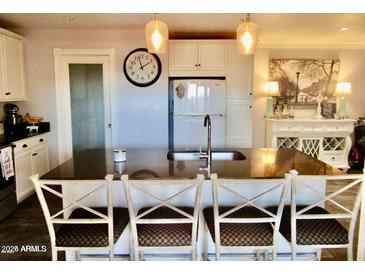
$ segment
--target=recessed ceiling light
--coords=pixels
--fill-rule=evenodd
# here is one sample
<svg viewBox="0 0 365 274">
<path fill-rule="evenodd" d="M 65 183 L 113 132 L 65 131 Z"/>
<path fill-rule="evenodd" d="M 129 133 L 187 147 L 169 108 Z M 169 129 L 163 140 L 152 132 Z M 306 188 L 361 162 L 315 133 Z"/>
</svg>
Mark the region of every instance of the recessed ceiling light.
<svg viewBox="0 0 365 274">
<path fill-rule="evenodd" d="M 341 26 L 340 31 L 346 31 L 350 29 L 347 27 L 342 27 Z"/>
<path fill-rule="evenodd" d="M 65 16 L 63 18 L 65 22 L 70 22 L 74 20 L 74 18 L 73 17 Z"/>
</svg>

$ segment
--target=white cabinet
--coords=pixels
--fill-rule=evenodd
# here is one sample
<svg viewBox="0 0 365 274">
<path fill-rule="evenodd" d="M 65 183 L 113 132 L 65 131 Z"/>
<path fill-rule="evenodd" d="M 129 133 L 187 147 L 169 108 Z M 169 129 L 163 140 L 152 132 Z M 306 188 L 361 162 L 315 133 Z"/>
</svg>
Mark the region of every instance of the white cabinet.
<svg viewBox="0 0 365 274">
<path fill-rule="evenodd" d="M 49 171 L 48 141 L 49 136 L 47 132 L 46 134 L 42 134 L 29 138 L 17 141 L 13 143 L 15 146 L 14 150 L 15 162 L 16 187 L 17 199 L 18 203 L 28 197 L 34 190 L 33 186 L 29 178 L 31 175 L 36 174 L 42 175 Z"/>
<path fill-rule="evenodd" d="M 252 107 L 251 100 L 227 100 L 227 139 L 226 143 L 228 148 L 237 148 L 252 147 Z"/>
<path fill-rule="evenodd" d="M 332 165 L 338 168 L 349 168 L 348 161 L 348 156 L 351 146 L 351 140 L 350 135 L 353 131 L 354 124 L 354 120 L 347 119 L 341 120 L 329 119 L 331 120 L 299 119 L 266 119 L 266 147 L 289 148 L 295 148 L 307 154 L 324 162 Z"/>
<path fill-rule="evenodd" d="M 227 49 L 225 41 L 211 40 L 171 40 L 169 43 L 169 76 L 197 76 L 201 77 L 208 76 L 226 76 L 227 58 Z"/>
<path fill-rule="evenodd" d="M 33 174 L 33 170 L 34 170 L 32 158 L 33 158 L 32 153 L 31 151 L 26 151 L 15 156 L 15 163 L 16 185 L 16 192 L 18 204 L 20 202 L 30 195 L 33 191 L 33 186 L 29 178 Z"/>
<path fill-rule="evenodd" d="M 0 101 L 22 101 L 26 100 L 25 86 L 24 63 L 23 43 L 20 36 L 7 31 L 2 29 L 0 29 L 0 97 Z"/>
<path fill-rule="evenodd" d="M 252 88 L 253 70 L 253 56 L 249 55 L 240 55 L 238 52 L 237 43 L 234 39 L 234 41 L 229 41 L 228 52 L 229 59 L 228 62 L 228 73 L 227 77 L 228 91 L 228 98 L 233 99 L 248 99 L 252 98 L 252 94 L 253 86 Z"/>
</svg>

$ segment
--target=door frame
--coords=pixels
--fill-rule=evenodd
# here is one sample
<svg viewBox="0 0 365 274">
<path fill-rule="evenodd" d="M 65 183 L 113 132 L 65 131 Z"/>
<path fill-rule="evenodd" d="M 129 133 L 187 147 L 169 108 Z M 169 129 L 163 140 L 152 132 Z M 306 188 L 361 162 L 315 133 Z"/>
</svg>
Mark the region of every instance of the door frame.
<svg viewBox="0 0 365 274">
<path fill-rule="evenodd" d="M 66 49 L 54 48 L 55 79 L 56 96 L 57 114 L 57 129 L 58 151 L 58 161 L 60 165 L 73 157 L 72 140 L 71 104 L 70 97 L 69 72 L 69 64 L 103 64 L 103 78 L 104 100 L 104 106 L 105 138 L 105 145 L 107 149 L 113 147 L 113 143 L 116 139 L 114 135 L 118 132 L 116 126 L 117 126 L 115 114 L 116 107 L 113 103 L 115 94 L 115 49 Z"/>
</svg>

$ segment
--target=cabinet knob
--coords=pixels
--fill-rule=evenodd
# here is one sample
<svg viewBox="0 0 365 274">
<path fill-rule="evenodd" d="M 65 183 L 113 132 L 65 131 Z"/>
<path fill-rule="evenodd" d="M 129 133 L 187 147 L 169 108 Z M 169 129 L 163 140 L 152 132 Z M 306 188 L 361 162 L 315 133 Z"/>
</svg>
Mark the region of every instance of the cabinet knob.
<svg viewBox="0 0 365 274">
<path fill-rule="evenodd" d="M 251 109 L 252 107 L 250 104 L 249 108 Z"/>
<path fill-rule="evenodd" d="M 250 92 L 249 95 L 252 95 L 252 92 Z"/>
<path fill-rule="evenodd" d="M 37 153 L 33 153 L 32 156 L 37 156 Z"/>
<path fill-rule="evenodd" d="M 198 64 L 199 68 L 201 65 L 202 64 Z"/>
<path fill-rule="evenodd" d="M 11 92 L 6 92 L 5 95 L 11 95 Z"/>
<path fill-rule="evenodd" d="M 195 64 L 196 67 L 198 67 L 198 64 Z"/>
<path fill-rule="evenodd" d="M 39 141 L 39 142 L 43 142 L 45 140 L 41 138 Z"/>
<path fill-rule="evenodd" d="M 24 145 L 21 147 L 25 148 L 29 146 L 27 144 L 22 144 Z"/>
</svg>

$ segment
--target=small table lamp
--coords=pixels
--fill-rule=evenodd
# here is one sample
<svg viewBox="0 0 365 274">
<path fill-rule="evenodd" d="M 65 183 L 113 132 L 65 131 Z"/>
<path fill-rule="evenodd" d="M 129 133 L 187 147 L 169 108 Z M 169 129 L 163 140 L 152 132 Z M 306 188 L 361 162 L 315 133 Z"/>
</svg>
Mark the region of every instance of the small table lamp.
<svg viewBox="0 0 365 274">
<path fill-rule="evenodd" d="M 346 101 L 345 97 L 350 95 L 351 93 L 351 83 L 347 82 L 338 82 L 336 88 L 336 96 L 340 97 L 338 113 L 340 119 L 348 118 L 348 116 L 346 110 Z"/>
<path fill-rule="evenodd" d="M 278 82 L 265 82 L 264 91 L 267 96 L 268 94 L 267 101 L 266 113 L 265 117 L 267 118 L 271 118 L 274 117 L 273 106 L 273 101 L 272 96 L 278 96 L 280 95 L 279 92 Z"/>
</svg>

